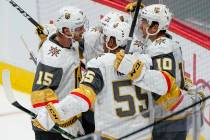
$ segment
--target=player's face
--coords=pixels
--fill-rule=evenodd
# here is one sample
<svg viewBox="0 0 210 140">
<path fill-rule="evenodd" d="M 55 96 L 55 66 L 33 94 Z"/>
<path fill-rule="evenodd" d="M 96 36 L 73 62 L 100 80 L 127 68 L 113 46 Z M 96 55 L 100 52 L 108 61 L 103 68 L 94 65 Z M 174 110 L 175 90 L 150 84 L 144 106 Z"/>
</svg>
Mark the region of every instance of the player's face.
<svg viewBox="0 0 210 140">
<path fill-rule="evenodd" d="M 80 41 L 83 37 L 83 33 L 85 32 L 84 24 L 83 26 L 79 27 L 78 26 L 75 30 L 74 38 L 76 41 Z"/>
<path fill-rule="evenodd" d="M 115 37 L 111 36 L 112 37 L 106 37 L 108 36 L 104 35 L 104 48 L 105 52 L 110 52 L 114 53 L 117 48 L 116 49 L 117 46 Z"/>
<path fill-rule="evenodd" d="M 66 36 L 71 37 L 72 37 L 72 34 L 69 28 L 64 27 L 63 30 L 63 32 Z"/>
<path fill-rule="evenodd" d="M 142 18 L 140 22 L 140 23 L 139 27 L 143 34 L 143 37 L 146 38 L 146 37 L 148 34 L 147 35 L 147 31 L 148 29 L 148 33 L 153 34 L 157 32 L 158 28 L 158 24 L 155 25 L 151 27 L 150 26 L 147 21 L 146 19 Z"/>
<path fill-rule="evenodd" d="M 110 37 L 110 38 L 107 43 L 107 46 L 112 49 L 116 47 L 117 46 L 116 41 L 114 37 Z"/>
</svg>

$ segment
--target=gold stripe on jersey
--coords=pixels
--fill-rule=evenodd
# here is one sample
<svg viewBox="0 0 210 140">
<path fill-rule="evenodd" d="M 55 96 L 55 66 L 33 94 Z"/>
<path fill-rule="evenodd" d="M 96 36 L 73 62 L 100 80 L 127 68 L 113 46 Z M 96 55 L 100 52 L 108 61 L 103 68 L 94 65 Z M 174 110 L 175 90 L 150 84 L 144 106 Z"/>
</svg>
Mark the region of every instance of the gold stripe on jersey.
<svg viewBox="0 0 210 140">
<path fill-rule="evenodd" d="M 45 131 L 49 131 L 48 130 L 44 128 L 40 122 L 36 119 L 32 119 L 32 122 L 33 126 L 34 126 Z"/>
<path fill-rule="evenodd" d="M 100 135 L 102 140 L 116 140 L 118 139 L 114 137 L 107 134 L 102 133 L 104 134 L 102 134 L 100 131 L 96 131 L 94 132 Z"/>
<path fill-rule="evenodd" d="M 46 107 L 50 116 L 53 121 L 61 127 L 66 128 L 74 124 L 77 120 L 79 116 L 80 115 L 74 116 L 66 120 L 61 120 L 60 116 L 56 109 L 53 105 L 52 103 L 49 103 Z"/>
<path fill-rule="evenodd" d="M 93 89 L 89 86 L 83 85 L 85 84 L 80 84 L 79 88 L 75 89 L 71 92 L 72 94 L 77 93 L 78 93 L 84 96 L 89 100 L 91 105 L 89 106 L 92 107 L 92 106 L 95 102 L 96 98 L 96 94 Z"/>
<path fill-rule="evenodd" d="M 81 63 L 75 70 L 75 88 L 77 88 L 78 87 L 80 82 L 82 78 L 81 69 Z"/>
<path fill-rule="evenodd" d="M 166 81 L 171 83 L 168 83 L 168 87 L 169 85 L 167 93 L 156 100 L 156 103 L 162 107 L 164 108 L 162 109 L 169 110 L 170 110 L 174 108 L 180 101 L 182 99 L 181 92 L 180 88 L 176 85 L 176 81 L 174 77 L 169 74 L 169 73 L 164 71 L 164 73 L 163 71 L 165 77 L 166 75 L 168 80 Z"/>
<path fill-rule="evenodd" d="M 101 134 L 102 139 L 105 140 L 116 140 L 118 139 L 111 136 L 105 134 Z"/>
<path fill-rule="evenodd" d="M 46 89 L 34 91 L 32 92 L 31 97 L 31 101 L 32 105 L 34 105 L 46 103 L 53 101 L 58 100 L 58 98 L 56 94 L 52 89 L 48 88 Z"/>
</svg>

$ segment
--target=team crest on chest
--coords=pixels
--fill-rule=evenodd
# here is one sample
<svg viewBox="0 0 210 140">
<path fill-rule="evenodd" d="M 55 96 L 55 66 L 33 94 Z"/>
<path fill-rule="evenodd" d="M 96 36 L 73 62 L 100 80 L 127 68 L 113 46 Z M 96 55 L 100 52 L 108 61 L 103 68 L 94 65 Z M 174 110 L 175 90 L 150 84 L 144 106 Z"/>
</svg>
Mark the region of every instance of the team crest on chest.
<svg viewBox="0 0 210 140">
<path fill-rule="evenodd" d="M 160 8 L 159 7 L 155 7 L 154 10 L 154 11 L 156 14 L 160 12 Z"/>
<path fill-rule="evenodd" d="M 141 47 L 143 50 L 143 45 L 144 45 L 141 41 L 137 40 L 134 41 L 134 46 L 139 47 L 137 48 Z"/>
<path fill-rule="evenodd" d="M 160 39 L 162 38 L 158 39 L 155 41 L 155 46 L 159 44 L 159 46 L 162 42 L 163 43 L 165 44 L 165 40 L 167 39 Z"/>
<path fill-rule="evenodd" d="M 70 13 L 66 12 L 65 15 L 65 19 L 68 19 L 66 20 L 70 19 L 71 15 Z"/>
<path fill-rule="evenodd" d="M 54 56 L 58 57 L 58 53 L 59 54 L 61 50 L 56 47 L 52 47 L 52 45 L 50 49 L 49 48 L 49 53 L 48 54 L 52 55 L 50 56 Z"/>
</svg>

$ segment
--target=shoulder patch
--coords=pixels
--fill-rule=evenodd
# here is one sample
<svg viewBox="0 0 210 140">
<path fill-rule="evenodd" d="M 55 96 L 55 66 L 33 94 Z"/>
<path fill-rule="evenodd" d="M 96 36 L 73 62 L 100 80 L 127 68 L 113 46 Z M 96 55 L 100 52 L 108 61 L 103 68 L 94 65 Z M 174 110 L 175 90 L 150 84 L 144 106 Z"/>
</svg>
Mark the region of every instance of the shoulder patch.
<svg viewBox="0 0 210 140">
<path fill-rule="evenodd" d="M 57 47 L 55 47 L 51 46 L 49 50 L 48 55 L 49 55 L 53 56 L 58 57 L 58 56 L 60 53 L 61 49 L 60 49 Z"/>
</svg>

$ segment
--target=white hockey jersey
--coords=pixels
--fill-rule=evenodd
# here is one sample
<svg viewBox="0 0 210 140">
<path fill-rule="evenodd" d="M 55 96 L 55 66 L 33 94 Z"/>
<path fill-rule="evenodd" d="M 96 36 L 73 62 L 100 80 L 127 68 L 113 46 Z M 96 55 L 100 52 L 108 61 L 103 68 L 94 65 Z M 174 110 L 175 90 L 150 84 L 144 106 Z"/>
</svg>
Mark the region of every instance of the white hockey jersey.
<svg viewBox="0 0 210 140">
<path fill-rule="evenodd" d="M 119 73 L 113 68 L 115 58 L 115 54 L 108 53 L 102 55 L 99 57 L 95 58 L 88 62 L 87 67 L 93 69 L 91 68 L 97 69 L 101 72 L 103 79 L 104 86 L 101 91 L 97 94 L 97 98 L 94 106 L 95 112 L 95 127 L 96 131 L 101 131 L 102 135 L 111 137 L 115 138 L 119 138 L 136 130 L 146 125 L 149 121 L 148 116 L 143 117 L 140 113 L 148 109 L 148 97 L 146 93 L 145 95 L 141 89 L 135 86 L 132 86 L 132 82 L 126 76 Z M 128 139 L 138 139 L 140 140 L 145 138 L 148 134 L 148 130 L 144 132 L 144 137 L 142 133 L 138 133 L 138 135 L 134 135 Z M 96 81 L 91 84 L 99 84 L 101 81 Z M 82 84 L 86 84 L 83 81 Z M 88 75 L 88 71 L 87 73 L 86 75 Z"/>
<path fill-rule="evenodd" d="M 54 40 L 56 34 L 52 34 L 43 44 L 38 53 L 38 63 L 35 75 L 32 91 L 32 105 L 34 109 L 34 111 L 38 111 L 50 102 L 53 103 L 57 103 L 61 100 L 68 95 L 69 91 L 74 89 L 75 88 L 76 88 L 80 81 L 81 75 L 80 70 L 80 66 L 79 49 L 78 51 L 79 43 L 77 42 L 73 42 L 73 45 L 69 48 L 65 48 L 61 46 L 58 42 Z M 78 132 L 79 131 L 83 132 L 83 129 L 79 120 L 76 120 L 71 126 L 69 129 L 74 136 L 76 136 Z M 43 96 L 42 89 L 46 89 L 48 88 L 52 89 L 56 94 L 57 98 L 57 99 L 51 96 L 48 97 L 48 94 L 44 95 Z M 35 130 L 40 131 L 39 129 L 35 128 L 34 127 Z M 39 92 L 34 92 L 34 91 L 38 91 Z"/>
<path fill-rule="evenodd" d="M 176 111 L 192 103 L 192 100 L 189 99 L 188 95 L 185 95 L 181 89 L 184 87 L 184 71 L 183 64 L 184 62 L 182 56 L 181 49 L 178 43 L 166 37 L 161 37 L 151 42 L 149 40 L 145 47 L 144 45 L 144 50 L 143 52 L 150 55 L 152 59 L 153 63 L 151 69 L 164 71 L 163 74 L 165 77 L 167 81 L 167 85 L 168 89 L 167 94 L 166 92 L 164 96 L 159 95 L 155 93 L 150 93 L 153 95 L 155 102 L 163 107 L 164 108 L 159 108 L 158 114 L 155 115 L 156 118 L 161 118 L 171 111 Z M 140 86 L 141 82 L 138 83 L 138 81 L 134 81 L 134 85 Z M 164 73 L 167 72 L 168 74 Z"/>
<path fill-rule="evenodd" d="M 150 55 L 153 61 L 153 69 L 166 71 L 170 73 L 172 76 L 176 78 L 176 82 L 178 86 L 182 88 L 184 85 L 184 67 L 183 69 L 184 61 L 182 55 L 181 48 L 178 42 L 176 42 L 171 39 L 167 37 L 160 37 L 154 41 L 147 44 L 147 47 L 145 47 L 145 53 Z"/>
<path fill-rule="evenodd" d="M 72 47 L 70 49 L 66 48 L 64 48 L 61 46 L 55 41 L 53 39 L 54 36 L 52 34 L 43 44 L 38 53 L 38 66 L 37 66 L 35 78 L 33 87 L 33 91 L 36 90 L 44 89 L 44 88 L 48 87 L 54 90 L 57 94 L 59 99 L 61 99 L 66 96 L 69 90 L 73 89 L 78 86 L 77 85 L 79 81 L 80 80 L 75 78 L 80 75 L 79 74 L 79 68 L 80 62 L 78 49 L 79 45 L 78 42 L 74 42 Z"/>
<path fill-rule="evenodd" d="M 92 27 L 88 29 L 89 30 L 84 33 L 84 53 L 83 53 L 85 61 L 86 61 L 86 63 L 93 58 L 94 58 L 103 53 L 104 53 L 103 46 L 102 34 L 97 27 Z"/>
</svg>

